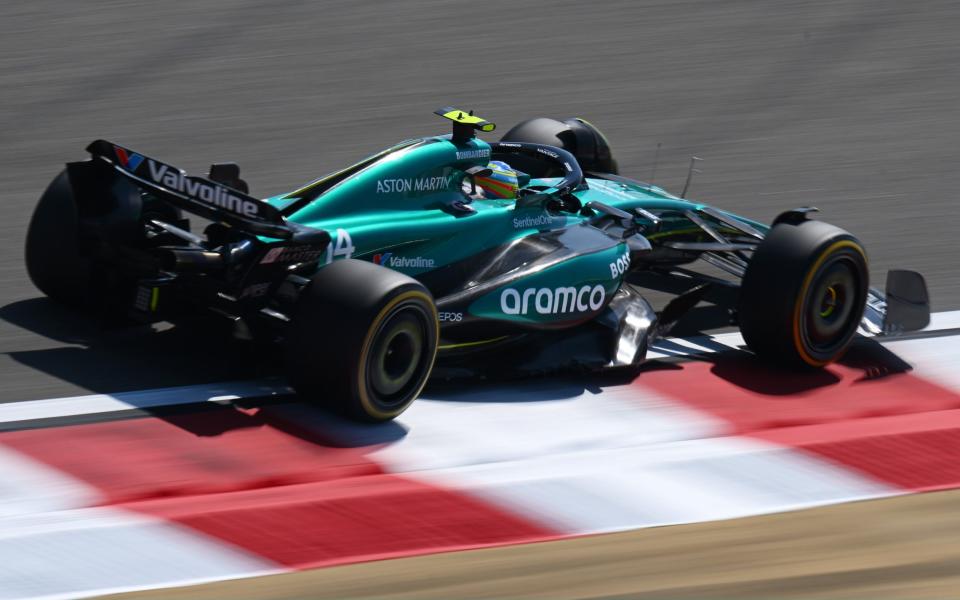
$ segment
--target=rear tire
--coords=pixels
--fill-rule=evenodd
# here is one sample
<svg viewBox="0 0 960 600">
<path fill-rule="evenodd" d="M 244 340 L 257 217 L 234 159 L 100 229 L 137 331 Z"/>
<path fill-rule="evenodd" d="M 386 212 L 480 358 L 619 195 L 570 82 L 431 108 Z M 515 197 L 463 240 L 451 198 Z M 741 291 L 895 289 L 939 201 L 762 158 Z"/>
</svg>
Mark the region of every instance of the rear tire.
<svg viewBox="0 0 960 600">
<path fill-rule="evenodd" d="M 339 260 L 321 268 L 302 292 L 294 310 L 286 341 L 286 367 L 291 384 L 302 398 L 353 419 L 370 422 L 388 421 L 402 413 L 419 395 L 431 373 L 437 350 L 439 325 L 432 297 L 423 285 L 408 276 L 370 263 L 349 259 Z"/>
<path fill-rule="evenodd" d="M 64 169 L 50 184 L 41 197 L 35 209 L 28 228 L 25 249 L 25 262 L 29 277 L 38 289 L 53 300 L 70 306 L 83 306 L 89 302 L 93 286 L 92 262 L 83 256 L 79 241 L 79 214 L 68 174 Z"/>
<path fill-rule="evenodd" d="M 608 140 L 601 131 L 589 122 L 581 118 L 568 118 L 562 121 L 544 117 L 539 117 L 520 122 L 504 134 L 500 141 L 508 142 L 532 143 L 559 147 L 573 154 L 584 171 L 599 173 L 618 174 L 618 166 L 612 155 Z M 528 173 L 535 178 L 556 176 L 552 166 L 546 171 L 543 162 L 523 156 L 512 155 L 509 160 L 510 164 Z"/>
<path fill-rule="evenodd" d="M 840 358 L 852 340 L 863 314 L 868 290 L 868 270 L 865 250 L 857 239 L 842 229 L 819 221 L 776 224 L 754 253 L 742 282 L 738 312 L 741 331 L 748 347 L 761 358 L 789 366 L 822 367 Z"/>
</svg>

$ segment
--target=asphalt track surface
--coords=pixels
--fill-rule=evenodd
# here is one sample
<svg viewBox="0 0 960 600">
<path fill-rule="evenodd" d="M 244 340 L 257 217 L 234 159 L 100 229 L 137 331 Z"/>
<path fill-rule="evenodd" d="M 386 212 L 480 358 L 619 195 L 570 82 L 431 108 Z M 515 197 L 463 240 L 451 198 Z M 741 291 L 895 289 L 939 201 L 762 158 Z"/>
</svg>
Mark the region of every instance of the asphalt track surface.
<svg viewBox="0 0 960 600">
<path fill-rule="evenodd" d="M 956 255 L 960 77 L 956 77 L 960 7 L 954 2 L 633 2 L 470 3 L 329 1 L 67 2 L 38 0 L 0 4 L 0 302 L 0 377 L 5 401 L 185 384 L 249 375 L 256 364 L 195 332 L 105 331 L 40 299 L 21 265 L 26 226 L 36 199 L 64 161 L 82 158 L 85 144 L 98 137 L 116 140 L 199 173 L 213 160 L 237 160 L 256 195 L 284 191 L 405 138 L 444 130 L 431 110 L 447 103 L 471 108 L 506 129 L 521 119 L 540 115 L 588 117 L 608 134 L 623 173 L 650 180 L 656 144 L 662 143 L 655 182 L 677 192 L 682 186 L 691 154 L 704 158 L 689 195 L 764 221 L 786 208 L 816 204 L 825 218 L 858 234 L 870 251 L 875 282 L 891 267 L 919 268 L 928 278 L 935 311 L 960 308 Z"/>
<path fill-rule="evenodd" d="M 858 234 L 870 252 L 875 283 L 892 267 L 914 268 L 926 274 L 936 312 L 960 308 L 956 242 L 960 81 L 958 77 L 960 5 L 952 1 L 688 2 L 391 2 L 327 1 L 70 2 L 38 0 L 0 3 L 0 390 L 0 402 L 192 384 L 260 375 L 272 367 L 197 330 L 106 330 L 42 299 L 27 279 L 21 259 L 26 226 L 36 198 L 65 161 L 81 158 L 88 141 L 106 137 L 201 174 L 212 160 L 236 160 L 256 195 L 275 194 L 354 161 L 401 139 L 445 130 L 431 110 L 448 103 L 473 109 L 506 129 L 521 118 L 581 115 L 596 123 L 609 137 L 623 173 L 650 180 L 656 145 L 661 144 L 655 182 L 675 192 L 681 190 L 690 155 L 702 157 L 690 196 L 765 221 L 790 206 L 817 205 L 826 219 Z M 782 595 L 780 586 L 834 596 L 847 581 L 850 595 L 879 595 L 856 587 L 893 573 L 917 585 L 900 590 L 904 596 L 922 595 L 921 581 L 945 580 L 955 556 L 955 535 L 945 528 L 944 544 L 907 566 L 873 563 L 831 577 L 768 583 L 704 582 L 734 597 Z M 887 556 L 910 557 L 954 511 L 954 497 L 904 506 L 901 512 L 878 516 L 877 530 L 900 542 Z M 691 571 L 686 557 L 713 536 L 706 528 L 676 533 L 678 578 Z M 803 565 L 832 544 L 828 535 L 809 535 L 793 562 Z M 630 570 L 596 562 L 598 580 L 617 579 Z M 878 537 L 849 535 L 843 541 L 870 546 Z M 625 556 L 613 538 L 604 535 L 612 557 Z M 763 524 L 755 553 L 769 553 Z M 596 588 L 579 596 L 626 593 Z M 598 550 L 572 550 L 575 562 Z M 833 509 L 862 517 L 856 505 Z M 694 586 L 673 595 L 703 596 Z"/>
</svg>

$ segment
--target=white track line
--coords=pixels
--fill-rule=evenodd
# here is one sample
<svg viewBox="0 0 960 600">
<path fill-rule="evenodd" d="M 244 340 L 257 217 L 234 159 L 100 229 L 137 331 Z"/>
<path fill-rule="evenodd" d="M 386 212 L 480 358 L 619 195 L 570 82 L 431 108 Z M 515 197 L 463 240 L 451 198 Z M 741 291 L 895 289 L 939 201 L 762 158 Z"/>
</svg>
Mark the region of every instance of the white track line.
<svg viewBox="0 0 960 600">
<path fill-rule="evenodd" d="M 126 411 L 130 410 L 209 402 L 219 402 L 249 398 L 290 394 L 293 390 L 281 379 L 263 379 L 250 381 L 236 381 L 108 394 L 102 394 L 7 403 L 0 404 L 0 423 L 4 423 Z"/>
<path fill-rule="evenodd" d="M 247 398 L 288 395 L 292 393 L 291 389 L 281 378 L 269 378 L 259 380 L 226 382 L 108 394 L 99 394 L 61 398 L 14 402 L 0 404 L 0 423 L 12 423 L 25 421 L 60 418 L 94 414 L 105 414 L 130 410 L 233 400 Z M 710 336 L 702 336 L 687 338 L 669 338 L 655 342 L 648 353 L 648 358 L 687 357 L 740 348 L 744 342 L 738 331 Z M 935 331 L 960 327 L 960 310 L 932 314 L 931 323 L 924 331 Z M 896 343 L 896 338 L 889 338 L 883 343 Z"/>
<path fill-rule="evenodd" d="M 653 343 L 647 355 L 648 359 L 675 357 L 687 357 L 708 354 L 721 351 L 741 349 L 745 344 L 742 335 L 737 331 L 709 336 L 698 336 L 687 338 L 670 338 L 659 340 Z M 960 328 L 960 311 L 950 311 L 932 314 L 930 324 L 921 331 L 930 332 Z M 885 344 L 898 342 L 896 337 L 888 337 L 881 340 Z"/>
<path fill-rule="evenodd" d="M 931 314 L 931 324 L 923 331 L 936 331 L 940 330 L 960 328 L 960 310 L 956 311 L 951 311 L 935 313 Z"/>
<path fill-rule="evenodd" d="M 369 456 L 394 473 L 444 488 L 460 490 L 566 534 L 596 533 L 745 516 L 896 494 L 898 490 L 843 468 L 767 442 L 730 436 L 727 424 L 713 416 L 685 407 L 648 389 L 631 385 L 589 390 L 542 381 L 448 394 L 441 399 L 422 398 L 398 419 L 407 431 L 404 437 L 374 450 Z M 339 428 L 332 435 L 352 433 Z M 308 418 L 296 422 L 309 427 Z"/>
<path fill-rule="evenodd" d="M 0 600 L 23 598 L 74 598 L 108 593 L 212 581 L 280 572 L 286 570 L 273 562 L 171 522 L 111 506 L 92 507 L 104 501 L 100 492 L 90 485 L 13 449 L 0 445 L 0 572 Z M 69 452 L 69 441 L 64 446 Z"/>
<path fill-rule="evenodd" d="M 891 351 L 914 367 L 913 373 L 925 379 L 933 381 L 949 389 L 960 390 L 960 371 L 957 367 L 960 363 L 960 344 L 937 343 L 930 339 L 897 340 L 885 344 Z"/>
<path fill-rule="evenodd" d="M 0 445 L 0 472 L 4 473 L 0 481 L 0 538 L 6 530 L 7 519 L 26 515 L 59 511 L 94 505 L 102 501 L 101 494 L 93 487 L 8 447 Z"/>
</svg>

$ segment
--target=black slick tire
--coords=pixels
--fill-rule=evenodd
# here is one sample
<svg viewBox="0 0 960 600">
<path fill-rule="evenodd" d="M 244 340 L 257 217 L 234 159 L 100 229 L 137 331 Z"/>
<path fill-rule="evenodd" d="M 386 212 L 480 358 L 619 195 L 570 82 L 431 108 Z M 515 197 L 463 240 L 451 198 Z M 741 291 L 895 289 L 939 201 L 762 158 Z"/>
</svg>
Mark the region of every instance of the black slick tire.
<svg viewBox="0 0 960 600">
<path fill-rule="evenodd" d="M 738 310 L 739 325 L 747 346 L 762 359 L 787 366 L 815 368 L 825 366 L 841 357 L 855 334 L 864 310 L 868 289 L 868 274 L 866 253 L 858 240 L 844 230 L 823 222 L 803 220 L 795 223 L 779 223 L 772 228 L 751 259 L 742 282 Z"/>
<path fill-rule="evenodd" d="M 41 197 L 34 211 L 27 232 L 25 250 L 25 261 L 28 274 L 35 286 L 48 297 L 63 304 L 74 306 L 84 306 L 90 302 L 93 282 L 91 261 L 82 255 L 79 240 L 79 215 L 68 174 L 65 169 L 51 182 Z"/>
<path fill-rule="evenodd" d="M 390 269 L 362 261 L 348 259 L 336 261 L 319 269 L 297 301 L 285 341 L 285 365 L 291 385 L 303 399 L 355 420 L 370 422 L 388 421 L 402 413 L 420 394 L 432 370 L 438 346 L 439 323 L 432 297 L 425 287 L 414 279 Z"/>
</svg>

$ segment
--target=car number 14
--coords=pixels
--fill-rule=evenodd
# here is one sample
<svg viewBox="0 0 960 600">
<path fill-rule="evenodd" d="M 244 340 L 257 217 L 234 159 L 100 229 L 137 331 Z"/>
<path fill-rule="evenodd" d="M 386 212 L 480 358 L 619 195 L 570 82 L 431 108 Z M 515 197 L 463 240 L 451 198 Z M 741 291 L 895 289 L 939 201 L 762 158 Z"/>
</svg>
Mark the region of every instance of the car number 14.
<svg viewBox="0 0 960 600">
<path fill-rule="evenodd" d="M 329 246 L 326 255 L 326 264 L 330 264 L 335 258 L 351 258 L 355 250 L 350 234 L 345 229 L 339 228 L 336 231 L 336 241 Z"/>
</svg>

